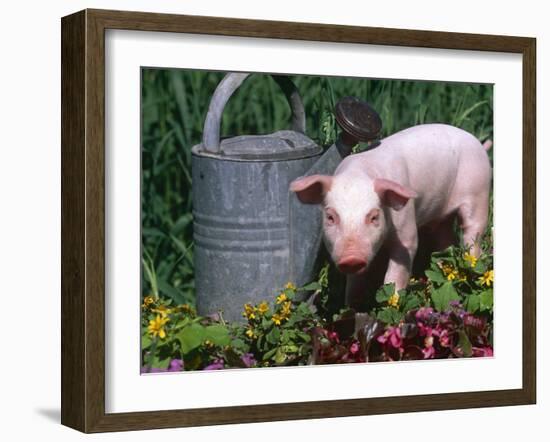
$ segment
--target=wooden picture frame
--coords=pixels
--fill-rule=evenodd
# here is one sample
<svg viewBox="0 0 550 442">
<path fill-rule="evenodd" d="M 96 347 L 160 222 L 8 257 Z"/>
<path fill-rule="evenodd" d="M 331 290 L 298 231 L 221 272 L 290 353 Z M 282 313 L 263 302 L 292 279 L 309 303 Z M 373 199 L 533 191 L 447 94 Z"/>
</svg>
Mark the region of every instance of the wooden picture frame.
<svg viewBox="0 0 550 442">
<path fill-rule="evenodd" d="M 536 69 L 536 42 L 533 38 L 315 24 L 99 10 L 85 10 L 62 18 L 62 349 L 62 424 L 86 432 L 96 432 L 316 418 L 528 404 L 534 404 L 536 399 L 536 141 Z M 523 321 L 522 388 L 506 390 L 291 403 L 109 414 L 105 412 L 105 191 L 105 33 L 106 29 L 114 29 L 316 41 L 500 52 L 521 54 L 523 70 L 523 294 Z"/>
</svg>

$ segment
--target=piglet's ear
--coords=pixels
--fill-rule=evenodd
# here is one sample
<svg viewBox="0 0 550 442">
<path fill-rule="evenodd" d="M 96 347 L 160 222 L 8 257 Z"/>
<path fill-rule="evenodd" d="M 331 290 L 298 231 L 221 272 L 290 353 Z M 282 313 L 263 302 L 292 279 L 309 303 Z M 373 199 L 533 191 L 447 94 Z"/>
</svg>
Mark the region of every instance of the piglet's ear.
<svg viewBox="0 0 550 442">
<path fill-rule="evenodd" d="M 383 204 L 390 207 L 395 210 L 400 210 L 405 206 L 409 199 L 418 197 L 417 193 L 410 189 L 395 182 L 389 180 L 376 178 L 374 181 L 374 189 Z"/>
<path fill-rule="evenodd" d="M 300 202 L 307 204 L 318 204 L 322 203 L 324 196 L 330 189 L 332 182 L 332 176 L 320 175 L 312 175 L 310 176 L 302 177 L 295 180 L 290 184 L 290 191 L 295 192 Z"/>
</svg>

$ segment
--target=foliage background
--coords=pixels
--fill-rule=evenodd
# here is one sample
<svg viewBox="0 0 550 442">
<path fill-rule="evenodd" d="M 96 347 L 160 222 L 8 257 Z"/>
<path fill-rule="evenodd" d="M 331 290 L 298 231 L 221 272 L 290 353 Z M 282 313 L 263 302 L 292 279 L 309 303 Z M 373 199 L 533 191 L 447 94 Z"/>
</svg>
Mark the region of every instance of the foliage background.
<svg viewBox="0 0 550 442">
<path fill-rule="evenodd" d="M 191 147 L 201 142 L 203 124 L 212 93 L 225 73 L 166 69 L 142 69 L 142 239 L 143 251 L 142 296 L 152 294 L 181 303 L 194 304 L 194 287 L 191 184 Z M 382 137 L 416 124 L 438 122 L 452 124 L 473 133 L 481 140 L 492 137 L 493 117 L 493 91 L 491 85 L 331 77 L 291 76 L 302 96 L 306 111 L 308 136 L 324 146 L 329 146 L 334 140 L 336 132 L 332 111 L 337 100 L 349 94 L 367 100 L 379 112 L 383 122 Z M 269 133 L 289 126 L 290 110 L 283 95 L 269 75 L 255 75 L 248 79 L 228 102 L 222 120 L 222 136 Z"/>
</svg>

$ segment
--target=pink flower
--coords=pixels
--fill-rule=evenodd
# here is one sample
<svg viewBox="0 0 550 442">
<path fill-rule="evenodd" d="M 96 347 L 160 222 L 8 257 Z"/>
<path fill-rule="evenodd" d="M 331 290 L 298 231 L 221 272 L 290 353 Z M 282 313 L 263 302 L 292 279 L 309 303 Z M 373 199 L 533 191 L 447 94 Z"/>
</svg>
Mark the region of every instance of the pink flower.
<svg viewBox="0 0 550 442">
<path fill-rule="evenodd" d="M 461 306 L 461 305 L 460 301 L 458 301 L 454 300 L 456 301 L 451 301 L 449 302 L 449 306 L 452 308 L 460 308 Z"/>
<path fill-rule="evenodd" d="M 389 327 L 386 332 L 377 338 L 378 342 L 385 344 L 389 341 L 390 345 L 395 348 L 400 348 L 402 344 L 402 339 L 400 329 L 397 327 Z"/>
<path fill-rule="evenodd" d="M 485 326 L 485 319 L 476 317 L 471 314 L 466 314 L 463 319 L 464 321 L 464 325 L 467 327 L 471 327 L 478 330 L 482 330 Z"/>
<path fill-rule="evenodd" d="M 224 361 L 221 359 L 217 359 L 211 364 L 203 368 L 203 370 L 219 370 L 224 368 Z"/>
<path fill-rule="evenodd" d="M 433 309 L 430 307 L 422 307 L 417 311 L 415 316 L 418 321 L 426 321 L 430 318 L 433 313 Z"/>
<path fill-rule="evenodd" d="M 148 368 L 150 367 L 145 366 L 141 368 L 141 373 L 156 373 L 173 372 L 184 371 L 184 364 L 183 360 L 179 359 L 172 359 L 167 368 L 158 368 L 154 367 Z"/>
<path fill-rule="evenodd" d="M 169 372 L 173 372 L 182 371 L 184 370 L 184 364 L 183 360 L 179 359 L 172 359 L 170 363 L 168 369 Z"/>
<path fill-rule="evenodd" d="M 349 349 L 350 353 L 352 354 L 356 354 L 359 350 L 359 344 L 357 342 L 353 342 Z"/>
<path fill-rule="evenodd" d="M 419 331 L 419 335 L 422 336 L 432 336 L 434 333 L 432 327 L 424 325 L 423 323 L 419 322 L 417 322 L 417 324 Z"/>
<path fill-rule="evenodd" d="M 493 350 L 491 347 L 487 346 L 485 347 L 474 347 L 472 348 L 472 352 L 474 357 L 492 357 L 493 355 Z"/>
<path fill-rule="evenodd" d="M 247 368 L 254 366 L 257 362 L 254 357 L 252 353 L 247 353 L 241 356 L 242 363 L 243 362 Z"/>
<path fill-rule="evenodd" d="M 424 340 L 424 344 L 425 348 L 422 351 L 424 355 L 424 359 L 434 358 L 433 357 L 435 354 L 435 350 L 433 346 L 433 344 L 434 338 L 431 336 L 427 336 Z"/>
<path fill-rule="evenodd" d="M 435 350 L 433 346 L 431 347 L 430 347 L 422 349 L 422 353 L 424 354 L 424 359 L 428 359 L 433 358 L 435 354 Z"/>
<path fill-rule="evenodd" d="M 439 332 L 439 342 L 442 347 L 449 347 L 450 345 L 450 339 L 449 335 L 448 330 L 444 329 Z"/>
<path fill-rule="evenodd" d="M 339 337 L 337 332 L 333 331 L 332 332 L 328 332 L 328 338 L 331 340 L 337 342 L 335 343 L 339 343 Z"/>
</svg>

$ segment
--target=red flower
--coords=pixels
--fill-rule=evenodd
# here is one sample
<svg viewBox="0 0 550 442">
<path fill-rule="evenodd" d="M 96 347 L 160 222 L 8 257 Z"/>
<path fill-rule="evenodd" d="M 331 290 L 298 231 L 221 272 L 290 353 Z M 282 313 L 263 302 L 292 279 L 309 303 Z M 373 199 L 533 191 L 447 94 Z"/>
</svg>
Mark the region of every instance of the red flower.
<svg viewBox="0 0 550 442">
<path fill-rule="evenodd" d="M 435 350 L 433 346 L 433 342 L 434 340 L 433 336 L 429 335 L 424 340 L 424 344 L 425 348 L 422 351 L 424 355 L 424 359 L 426 359 L 433 358 L 435 354 Z"/>
<path fill-rule="evenodd" d="M 358 342 L 353 342 L 350 347 L 349 349 L 350 353 L 354 355 L 355 354 L 358 352 L 360 347 L 359 346 Z"/>
<path fill-rule="evenodd" d="M 395 348 L 400 348 L 403 343 L 400 330 L 398 327 L 389 327 L 384 334 L 378 337 L 377 339 L 379 343 L 386 344 L 389 342 L 390 345 Z"/>
<path fill-rule="evenodd" d="M 439 342 L 442 347 L 449 347 L 451 343 L 450 337 L 448 331 L 449 330 L 444 329 L 439 332 Z"/>
<path fill-rule="evenodd" d="M 474 357 L 492 357 L 493 355 L 493 350 L 491 347 L 487 346 L 485 347 L 473 347 L 472 349 L 472 353 Z"/>
</svg>

